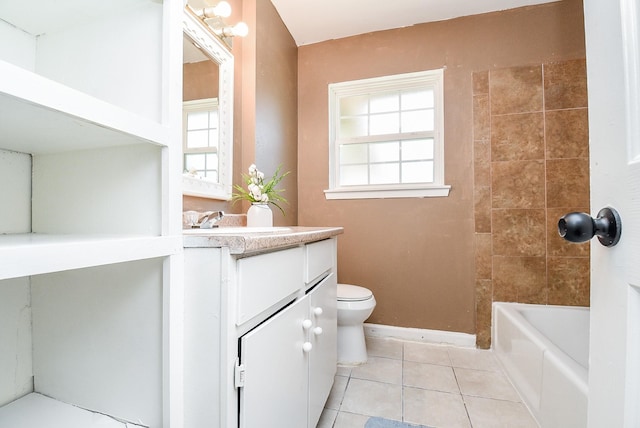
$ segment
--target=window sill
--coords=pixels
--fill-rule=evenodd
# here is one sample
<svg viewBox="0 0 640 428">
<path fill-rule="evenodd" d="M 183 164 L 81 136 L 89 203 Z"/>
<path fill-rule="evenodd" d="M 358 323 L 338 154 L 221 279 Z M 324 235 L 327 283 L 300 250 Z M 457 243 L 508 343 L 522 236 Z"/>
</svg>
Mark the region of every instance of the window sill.
<svg viewBox="0 0 640 428">
<path fill-rule="evenodd" d="M 359 187 L 341 188 L 325 190 L 325 196 L 327 200 L 362 199 L 406 198 L 444 197 L 448 197 L 451 185 L 432 185 L 430 186 L 408 187 L 394 188 L 366 186 L 368 187 Z"/>
</svg>

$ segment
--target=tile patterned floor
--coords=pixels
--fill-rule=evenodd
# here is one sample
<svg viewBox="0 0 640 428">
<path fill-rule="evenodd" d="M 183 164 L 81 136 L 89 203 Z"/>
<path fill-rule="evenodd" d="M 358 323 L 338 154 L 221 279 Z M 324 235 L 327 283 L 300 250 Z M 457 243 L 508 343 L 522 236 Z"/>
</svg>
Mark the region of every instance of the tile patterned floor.
<svg viewBox="0 0 640 428">
<path fill-rule="evenodd" d="M 367 338 L 369 360 L 365 365 L 357 367 L 338 367 L 334 385 L 317 428 L 363 428 L 369 417 L 376 416 L 412 424 L 441 428 L 538 428 L 537 424 L 502 371 L 492 351 L 429 344 L 388 339 Z"/>
</svg>

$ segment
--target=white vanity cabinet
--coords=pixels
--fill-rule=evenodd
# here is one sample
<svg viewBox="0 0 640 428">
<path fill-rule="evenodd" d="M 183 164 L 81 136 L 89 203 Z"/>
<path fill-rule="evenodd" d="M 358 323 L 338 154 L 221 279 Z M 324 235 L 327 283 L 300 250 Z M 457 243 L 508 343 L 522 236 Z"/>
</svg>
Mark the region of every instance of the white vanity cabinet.
<svg viewBox="0 0 640 428">
<path fill-rule="evenodd" d="M 306 427 L 315 428 L 333 383 L 337 365 L 336 254 L 337 237 L 332 236 L 319 241 L 303 242 L 296 246 L 254 254 L 231 255 L 228 248 L 185 248 L 185 338 L 185 418 L 187 426 L 198 426 L 256 428 Z"/>
<path fill-rule="evenodd" d="M 146 0 L 83 1 L 3 0 L 0 4 L 0 282 L 0 427 L 29 427 L 58 426 L 73 428 L 144 426 L 156 428 L 182 428 L 182 298 L 181 173 L 181 84 L 182 2 Z"/>
<path fill-rule="evenodd" d="M 254 427 L 281 427 L 287 425 L 298 427 L 315 427 L 317 423 L 332 385 L 336 369 L 336 316 L 335 311 L 336 283 L 335 274 L 331 273 L 309 293 L 240 338 L 240 357 L 236 385 L 240 387 L 240 426 L 245 428 Z"/>
</svg>

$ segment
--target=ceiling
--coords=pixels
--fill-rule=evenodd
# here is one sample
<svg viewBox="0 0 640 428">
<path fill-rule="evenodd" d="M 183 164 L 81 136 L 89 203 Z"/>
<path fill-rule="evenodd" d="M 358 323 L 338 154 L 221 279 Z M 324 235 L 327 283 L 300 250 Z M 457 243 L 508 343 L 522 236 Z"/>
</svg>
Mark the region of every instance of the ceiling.
<svg viewBox="0 0 640 428">
<path fill-rule="evenodd" d="M 555 2 L 560 0 L 271 0 L 298 46 L 382 30 L 410 26 L 416 24 L 450 19 L 458 17 L 503 10 L 532 5 Z"/>
</svg>

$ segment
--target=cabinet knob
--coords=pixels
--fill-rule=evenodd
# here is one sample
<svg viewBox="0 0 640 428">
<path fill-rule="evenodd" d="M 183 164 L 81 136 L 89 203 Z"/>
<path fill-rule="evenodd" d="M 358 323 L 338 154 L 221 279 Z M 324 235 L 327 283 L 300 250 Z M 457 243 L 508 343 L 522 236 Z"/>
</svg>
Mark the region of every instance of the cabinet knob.
<svg viewBox="0 0 640 428">
<path fill-rule="evenodd" d="M 309 353 L 312 349 L 313 347 L 312 343 L 308 342 L 304 342 L 302 348 L 305 353 Z"/>
<path fill-rule="evenodd" d="M 324 310 L 320 307 L 315 307 L 317 308 L 314 308 L 313 312 L 315 316 L 319 316 L 322 315 L 323 311 Z"/>
<path fill-rule="evenodd" d="M 313 329 L 313 333 L 318 336 L 322 334 L 323 330 L 321 327 L 316 327 Z"/>
<path fill-rule="evenodd" d="M 302 326 L 304 330 L 307 330 L 312 327 L 313 324 L 311 320 L 310 319 L 306 319 L 302 322 Z"/>
</svg>

